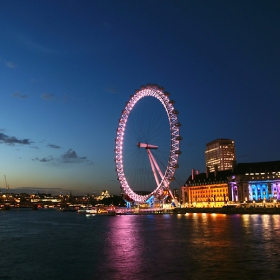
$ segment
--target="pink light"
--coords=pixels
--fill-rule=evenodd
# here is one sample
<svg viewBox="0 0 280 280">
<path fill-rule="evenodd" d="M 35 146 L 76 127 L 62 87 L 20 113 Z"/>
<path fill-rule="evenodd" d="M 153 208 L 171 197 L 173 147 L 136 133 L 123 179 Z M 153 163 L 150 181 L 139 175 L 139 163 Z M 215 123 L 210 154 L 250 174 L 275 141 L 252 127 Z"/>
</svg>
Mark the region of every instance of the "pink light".
<svg viewBox="0 0 280 280">
<path fill-rule="evenodd" d="M 133 200 L 137 202 L 144 202 L 152 196 L 158 197 L 162 192 L 168 188 L 170 182 L 174 176 L 180 152 L 179 147 L 181 138 L 179 134 L 179 124 L 177 116 L 178 112 L 173 107 L 174 102 L 170 102 L 169 98 L 169 94 L 164 93 L 163 88 L 155 85 L 147 85 L 146 87 L 142 86 L 135 94 L 131 96 L 130 100 L 126 104 L 126 106 L 122 113 L 117 131 L 116 144 L 115 153 L 116 151 L 116 169 L 121 186 L 125 194 L 129 196 Z M 126 124 L 130 113 L 137 102 L 141 99 L 149 96 L 154 97 L 159 100 L 164 107 L 167 114 L 170 126 L 171 143 L 170 150 L 170 155 L 167 167 L 156 189 L 148 195 L 139 195 L 133 192 L 130 187 L 125 177 L 123 167 L 122 153 L 123 139 L 124 137 Z M 145 143 L 138 143 L 138 147 L 149 149 L 157 149 L 158 146 Z"/>
</svg>

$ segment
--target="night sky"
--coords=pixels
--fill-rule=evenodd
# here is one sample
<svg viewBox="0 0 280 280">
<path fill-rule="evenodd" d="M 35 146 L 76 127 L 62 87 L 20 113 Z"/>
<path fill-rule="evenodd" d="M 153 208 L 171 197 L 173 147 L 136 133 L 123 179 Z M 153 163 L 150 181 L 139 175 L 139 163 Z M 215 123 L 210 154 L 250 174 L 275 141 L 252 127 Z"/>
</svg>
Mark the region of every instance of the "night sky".
<svg viewBox="0 0 280 280">
<path fill-rule="evenodd" d="M 148 83 L 158 84 L 171 94 L 181 125 L 181 148 L 182 154 L 179 159 L 180 167 L 175 174 L 178 183 L 177 188 L 187 180 L 192 168 L 205 172 L 204 151 L 207 143 L 218 138 L 227 138 L 235 140 L 237 162 L 252 162 L 280 160 L 280 120 L 279 116 L 280 98 L 280 1 L 186 1 L 144 0 L 140 1 L 96 0 L 41 1 L 33 0 L 0 0 L 0 91 L 1 95 L 0 112 L 1 119 L 0 126 L 0 189 L 5 190 L 5 174 L 12 192 L 34 191 L 55 193 L 70 192 L 75 195 L 95 192 L 99 194 L 104 188 L 113 194 L 119 194 L 120 190 L 115 169 L 115 140 L 118 121 L 126 103 L 135 90 Z"/>
</svg>

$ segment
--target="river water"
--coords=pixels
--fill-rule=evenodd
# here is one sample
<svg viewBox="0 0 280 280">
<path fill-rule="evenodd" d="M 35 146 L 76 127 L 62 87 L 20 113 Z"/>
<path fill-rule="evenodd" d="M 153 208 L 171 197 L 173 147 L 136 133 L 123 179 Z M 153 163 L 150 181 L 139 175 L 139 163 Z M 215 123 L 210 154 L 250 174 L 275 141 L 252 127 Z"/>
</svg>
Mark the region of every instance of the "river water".
<svg viewBox="0 0 280 280">
<path fill-rule="evenodd" d="M 23 211 L 10 210 L 12 211 L 0 211 L 0 279 L 40 280 L 53 279 L 67 280 L 77 279 L 81 280 L 96 279 L 127 279 L 131 280 L 156 279 L 280 279 L 280 215 L 252 215 L 198 214 L 176 215 L 169 214 L 153 215 L 94 216 L 90 217 L 72 212 L 60 212 L 53 210 Z"/>
</svg>

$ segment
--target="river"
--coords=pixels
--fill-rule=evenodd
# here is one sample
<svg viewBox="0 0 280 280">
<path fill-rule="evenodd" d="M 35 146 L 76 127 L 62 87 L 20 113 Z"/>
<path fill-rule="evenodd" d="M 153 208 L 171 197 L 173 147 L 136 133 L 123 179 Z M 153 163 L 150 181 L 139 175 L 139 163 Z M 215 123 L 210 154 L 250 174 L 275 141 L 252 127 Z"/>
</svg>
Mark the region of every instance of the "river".
<svg viewBox="0 0 280 280">
<path fill-rule="evenodd" d="M 41 210 L 36 211 L 22 210 L 0 211 L 0 279 L 40 280 L 53 279 L 68 280 L 77 279 L 82 280 L 105 279 L 119 280 L 182 279 L 280 279 L 280 215 L 198 214 L 174 215 L 176 214 L 146 215 L 94 216 L 90 217 L 72 212 L 61 212 L 53 210 Z"/>
</svg>

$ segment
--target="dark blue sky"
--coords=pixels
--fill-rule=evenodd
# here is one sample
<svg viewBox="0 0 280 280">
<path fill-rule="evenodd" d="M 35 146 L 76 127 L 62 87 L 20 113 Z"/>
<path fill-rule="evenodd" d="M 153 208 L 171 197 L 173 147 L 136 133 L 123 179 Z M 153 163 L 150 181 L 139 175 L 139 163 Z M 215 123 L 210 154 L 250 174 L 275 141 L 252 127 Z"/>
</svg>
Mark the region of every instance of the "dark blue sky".
<svg viewBox="0 0 280 280">
<path fill-rule="evenodd" d="M 0 7 L 0 90 L 2 98 L 0 106 L 0 151 L 1 155 L 0 168 L 4 176 L 0 188 L 5 188 L 4 173 L 15 192 L 24 189 L 55 192 L 87 193 L 107 189 L 112 193 L 120 193 L 114 162 L 114 142 L 119 118 L 126 103 L 135 90 L 148 83 L 156 83 L 165 88 L 176 102 L 175 107 L 180 113 L 178 117 L 182 124 L 181 133 L 183 140 L 181 144 L 182 155 L 179 160 L 180 167 L 175 175 L 180 183 L 184 183 L 193 168 L 205 171 L 204 151 L 206 143 L 218 138 L 235 139 L 237 162 L 271 161 L 280 159 L 279 143 L 280 73 L 280 1 L 126 1 L 39 1 L 1 0 Z"/>
</svg>

